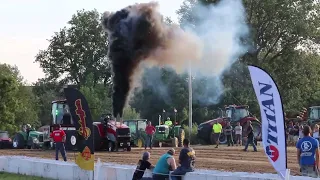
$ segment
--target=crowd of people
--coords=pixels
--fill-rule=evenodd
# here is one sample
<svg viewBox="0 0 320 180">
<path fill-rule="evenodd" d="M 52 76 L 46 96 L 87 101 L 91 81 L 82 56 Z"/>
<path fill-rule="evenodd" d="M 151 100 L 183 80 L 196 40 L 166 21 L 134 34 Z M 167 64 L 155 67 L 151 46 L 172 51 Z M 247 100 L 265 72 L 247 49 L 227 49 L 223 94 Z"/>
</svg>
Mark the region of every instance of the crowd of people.
<svg viewBox="0 0 320 180">
<path fill-rule="evenodd" d="M 287 142 L 287 144 L 290 146 L 295 146 L 299 139 L 303 138 L 304 136 L 303 132 L 304 126 L 298 122 L 295 123 L 292 121 L 291 120 L 286 128 Z M 311 136 L 317 140 L 318 140 L 319 143 L 319 125 L 315 124 L 313 129 L 312 132 Z"/>
<path fill-rule="evenodd" d="M 155 166 L 152 165 L 149 161 L 150 157 L 150 153 L 148 152 L 144 152 L 140 161 L 139 159 L 138 165 L 133 175 L 133 176 L 132 180 L 146 180 L 150 179 L 157 180 L 169 180 L 169 178 L 172 180 L 181 180 L 181 177 L 187 173 L 187 172 L 191 172 L 194 171 L 195 165 L 195 151 L 191 148 L 189 147 L 190 143 L 188 139 L 184 139 L 183 143 L 183 147 L 180 152 L 179 158 L 179 162 L 180 166 L 178 166 L 174 157 L 175 153 L 175 149 L 171 149 L 161 156 Z M 152 178 L 143 178 L 144 173 L 146 169 L 148 169 L 152 170 L 152 174 L 153 174 Z"/>
<path fill-rule="evenodd" d="M 251 145 L 253 146 L 253 150 L 257 153 L 257 147 L 255 143 L 254 130 L 251 121 L 249 121 L 244 125 L 245 129 L 244 130 L 239 121 L 236 126 L 233 128 L 229 121 L 224 129 L 221 124 L 216 120 L 215 119 L 212 129 L 212 143 L 216 144 L 215 148 L 219 148 L 219 140 L 222 133 L 224 133 L 226 137 L 228 146 L 232 146 L 237 145 L 235 146 L 240 146 L 244 145 L 246 147 L 242 150 L 246 151 L 248 150 L 248 146 Z M 244 143 L 242 139 L 244 137 L 245 141 Z M 233 135 L 237 136 L 234 139 Z"/>
</svg>

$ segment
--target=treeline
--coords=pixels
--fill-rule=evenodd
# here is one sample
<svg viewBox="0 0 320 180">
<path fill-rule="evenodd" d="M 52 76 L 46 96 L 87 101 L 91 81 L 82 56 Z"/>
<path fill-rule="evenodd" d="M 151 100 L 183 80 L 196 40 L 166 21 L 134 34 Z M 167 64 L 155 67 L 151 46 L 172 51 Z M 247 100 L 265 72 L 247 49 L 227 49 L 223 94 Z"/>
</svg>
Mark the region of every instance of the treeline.
<svg viewBox="0 0 320 180">
<path fill-rule="evenodd" d="M 320 19 L 318 14 L 319 4 L 312 1 L 287 0 L 271 1 L 258 1 L 244 0 L 247 16 L 247 22 L 250 27 L 250 37 L 242 41 L 247 44 L 250 42 L 251 49 L 222 74 L 222 86 L 217 85 L 211 87 L 210 83 L 216 84 L 215 79 L 203 78 L 193 82 L 194 99 L 193 104 L 193 119 L 197 124 L 217 116 L 220 108 L 230 104 L 245 104 L 250 106 L 251 113 L 259 117 L 259 109 L 246 65 L 251 64 L 264 68 L 273 76 L 279 87 L 285 110 L 289 116 L 304 107 L 320 104 L 320 78 L 319 35 Z M 67 27 L 62 28 L 51 37 L 48 48 L 39 52 L 36 57 L 35 62 L 39 63 L 45 73 L 46 77 L 37 81 L 32 88 L 25 85 L 16 67 L 1 64 L 0 79 L 0 129 L 15 130 L 21 123 L 29 123 L 35 125 L 48 124 L 51 120 L 51 101 L 56 99 L 63 98 L 62 89 L 64 84 L 74 84 L 85 94 L 96 120 L 101 113 L 111 112 L 112 74 L 110 63 L 107 57 L 107 37 L 102 28 L 100 22 L 102 12 L 79 10 L 70 20 Z M 155 68 L 146 71 L 142 80 L 140 89 L 134 95 L 125 111 L 125 118 L 145 118 L 157 123 L 160 114 L 175 118 L 174 109 L 177 109 L 177 119 L 181 122 L 188 120 L 188 74 L 179 75 L 170 69 L 160 68 Z M 219 0 L 187 0 L 177 12 L 179 16 L 181 25 L 186 22 L 191 23 L 196 27 L 198 22 L 197 18 L 192 15 L 196 1 L 208 6 L 219 2 Z M 214 99 L 209 103 L 205 103 L 200 99 L 216 95 L 216 91 L 223 87 L 223 93 L 218 99 Z"/>
</svg>

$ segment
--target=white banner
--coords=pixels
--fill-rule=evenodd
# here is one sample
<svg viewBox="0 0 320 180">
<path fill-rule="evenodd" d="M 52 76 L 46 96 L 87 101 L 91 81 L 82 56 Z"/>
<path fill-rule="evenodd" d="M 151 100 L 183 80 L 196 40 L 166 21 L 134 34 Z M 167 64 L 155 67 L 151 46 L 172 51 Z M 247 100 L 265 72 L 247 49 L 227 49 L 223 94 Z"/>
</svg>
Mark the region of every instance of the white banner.
<svg viewBox="0 0 320 180">
<path fill-rule="evenodd" d="M 261 113 L 262 129 L 262 141 L 265 152 L 270 162 L 274 168 L 279 174 L 283 179 L 285 178 L 287 166 L 286 141 L 285 134 L 285 125 L 283 109 L 281 98 L 277 87 L 271 76 L 263 70 L 257 67 L 249 66 L 249 69 L 252 82 L 259 104 Z"/>
</svg>

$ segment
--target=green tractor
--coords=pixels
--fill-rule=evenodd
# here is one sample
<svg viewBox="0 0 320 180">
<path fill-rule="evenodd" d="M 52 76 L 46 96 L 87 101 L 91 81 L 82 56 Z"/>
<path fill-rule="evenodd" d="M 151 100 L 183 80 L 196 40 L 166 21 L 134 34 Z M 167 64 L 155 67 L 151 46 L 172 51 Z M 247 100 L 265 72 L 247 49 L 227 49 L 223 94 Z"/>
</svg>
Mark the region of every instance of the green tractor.
<svg viewBox="0 0 320 180">
<path fill-rule="evenodd" d="M 147 125 L 147 120 L 145 119 L 131 119 L 129 120 L 123 120 L 123 123 L 127 125 L 130 129 L 131 136 L 131 140 L 134 147 L 135 146 L 141 148 L 144 144 L 146 138 L 146 134 L 145 130 Z"/>
<path fill-rule="evenodd" d="M 183 145 L 183 141 L 185 138 L 185 134 L 184 129 L 180 126 L 182 125 L 178 125 L 175 123 L 173 124 L 169 117 L 167 120 L 164 124 L 160 124 L 156 126 L 156 132 L 154 138 L 154 146 L 158 147 L 162 147 L 162 144 L 169 144 L 169 146 L 174 147 L 182 147 Z M 161 118 L 162 117 L 159 117 L 159 123 Z"/>
<path fill-rule="evenodd" d="M 315 124 L 320 124 L 320 106 L 311 106 L 313 107 L 309 107 L 309 110 L 305 110 L 305 114 L 306 114 L 305 118 L 303 120 L 304 124 L 307 124 L 313 128 Z"/>
<path fill-rule="evenodd" d="M 37 131 L 31 128 L 30 124 L 28 124 L 23 126 L 22 131 L 17 132 L 14 137 L 12 141 L 13 143 L 13 148 L 18 149 L 22 149 L 26 148 L 31 149 L 38 149 L 43 147 L 43 134 L 45 133 Z"/>
</svg>

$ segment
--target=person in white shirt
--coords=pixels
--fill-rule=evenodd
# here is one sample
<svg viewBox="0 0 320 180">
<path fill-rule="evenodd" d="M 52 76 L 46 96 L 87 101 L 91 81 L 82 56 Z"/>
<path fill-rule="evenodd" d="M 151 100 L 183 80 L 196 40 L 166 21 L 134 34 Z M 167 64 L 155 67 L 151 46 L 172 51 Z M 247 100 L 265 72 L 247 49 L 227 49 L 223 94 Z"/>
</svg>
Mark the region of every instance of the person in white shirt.
<svg viewBox="0 0 320 180">
<path fill-rule="evenodd" d="M 240 122 L 238 122 L 236 127 L 234 128 L 236 139 L 235 143 L 237 147 L 238 145 L 241 146 L 242 144 L 242 125 L 241 127 Z"/>
<path fill-rule="evenodd" d="M 319 125 L 317 124 L 314 126 L 313 135 L 312 134 L 313 138 L 317 139 L 319 143 Z"/>
<path fill-rule="evenodd" d="M 299 139 L 303 138 L 304 137 L 303 130 L 304 128 L 302 124 L 299 129 Z"/>
</svg>

